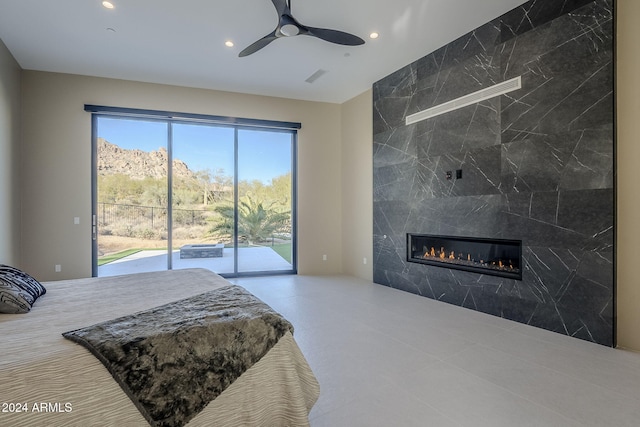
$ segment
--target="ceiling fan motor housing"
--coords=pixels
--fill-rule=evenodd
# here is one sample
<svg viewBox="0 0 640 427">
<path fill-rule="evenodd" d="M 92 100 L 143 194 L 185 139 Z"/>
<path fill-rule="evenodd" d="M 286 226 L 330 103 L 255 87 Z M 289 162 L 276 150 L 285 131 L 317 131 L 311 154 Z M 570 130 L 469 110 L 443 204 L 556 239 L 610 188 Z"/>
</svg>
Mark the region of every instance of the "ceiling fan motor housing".
<svg viewBox="0 0 640 427">
<path fill-rule="evenodd" d="M 281 16 L 279 24 L 279 31 L 282 35 L 287 37 L 294 36 L 300 34 L 301 30 L 300 24 L 296 22 L 294 18 L 289 15 L 285 14 Z"/>
</svg>

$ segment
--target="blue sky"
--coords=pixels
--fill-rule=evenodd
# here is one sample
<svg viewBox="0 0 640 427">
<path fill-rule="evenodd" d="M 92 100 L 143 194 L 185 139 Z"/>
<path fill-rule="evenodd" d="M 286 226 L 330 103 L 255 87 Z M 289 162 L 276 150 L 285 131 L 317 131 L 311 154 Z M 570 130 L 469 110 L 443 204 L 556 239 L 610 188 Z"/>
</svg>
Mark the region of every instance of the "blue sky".
<svg viewBox="0 0 640 427">
<path fill-rule="evenodd" d="M 192 124 L 173 124 L 173 157 L 183 161 L 194 171 L 209 169 L 215 173 L 220 168 L 224 169 L 225 175 L 233 175 L 234 145 L 234 128 Z M 253 130 L 239 130 L 239 180 L 259 180 L 267 183 L 273 178 L 291 171 L 291 138 L 290 133 Z M 156 151 L 161 147 L 167 148 L 167 124 L 160 122 L 100 117 L 98 121 L 98 136 L 122 148 L 129 149 L 139 149 L 145 151 Z"/>
</svg>

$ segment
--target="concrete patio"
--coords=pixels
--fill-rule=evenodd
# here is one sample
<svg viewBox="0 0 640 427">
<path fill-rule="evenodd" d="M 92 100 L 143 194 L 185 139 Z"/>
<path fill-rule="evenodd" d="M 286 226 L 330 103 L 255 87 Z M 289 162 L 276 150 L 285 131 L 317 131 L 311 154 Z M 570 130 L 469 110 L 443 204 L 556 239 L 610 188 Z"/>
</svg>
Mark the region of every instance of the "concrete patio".
<svg viewBox="0 0 640 427">
<path fill-rule="evenodd" d="M 167 250 L 144 250 L 98 267 L 98 277 L 111 276 L 140 272 L 158 271 L 167 269 Z M 292 270 L 292 265 L 269 247 L 250 247 L 248 248 L 238 248 L 238 272 L 287 271 Z M 172 269 L 205 268 L 220 274 L 234 274 L 234 248 L 224 248 L 222 257 L 181 259 L 179 250 L 172 251 Z"/>
</svg>

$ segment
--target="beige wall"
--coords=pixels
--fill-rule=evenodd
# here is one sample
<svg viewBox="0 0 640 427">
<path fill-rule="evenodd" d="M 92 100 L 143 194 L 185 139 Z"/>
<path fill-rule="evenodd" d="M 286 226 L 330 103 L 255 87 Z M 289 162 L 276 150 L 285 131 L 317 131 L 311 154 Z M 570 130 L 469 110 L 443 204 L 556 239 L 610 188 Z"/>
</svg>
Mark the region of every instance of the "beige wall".
<svg viewBox="0 0 640 427">
<path fill-rule="evenodd" d="M 20 134 L 20 81 L 21 69 L 2 41 L 0 39 L 0 264 L 6 264 L 20 267 L 19 259 L 20 245 L 20 194 L 16 189 L 18 185 L 20 166 L 19 146 Z"/>
<path fill-rule="evenodd" d="M 372 281 L 372 260 L 373 244 L 372 240 L 373 220 L 373 152 L 373 128 L 372 91 L 370 90 L 342 105 L 342 232 L 343 273 Z"/>
<path fill-rule="evenodd" d="M 283 99 L 71 75 L 30 71 L 22 73 L 23 164 L 20 190 L 22 194 L 22 263 L 25 269 L 42 281 L 91 276 L 91 248 L 90 219 L 91 209 L 90 130 L 90 114 L 83 111 L 84 104 L 150 109 L 274 120 L 300 122 L 298 154 L 299 255 L 298 270 L 300 274 L 334 274 L 342 271 L 341 220 L 340 105 Z M 56 264 L 63 266 L 60 273 L 53 272 Z M 80 225 L 74 225 L 73 217 L 80 217 Z M 326 253 L 327 261 L 321 259 Z"/>
<path fill-rule="evenodd" d="M 637 23 L 640 16 L 640 3 L 636 0 L 618 0 L 617 5 L 617 171 L 617 243 L 616 247 L 617 261 L 617 329 L 618 347 L 640 350 L 640 275 L 637 270 L 638 243 L 640 239 L 640 186 L 637 172 L 640 167 L 640 79 L 640 56 L 638 52 L 638 42 L 640 38 L 640 27 Z"/>
</svg>

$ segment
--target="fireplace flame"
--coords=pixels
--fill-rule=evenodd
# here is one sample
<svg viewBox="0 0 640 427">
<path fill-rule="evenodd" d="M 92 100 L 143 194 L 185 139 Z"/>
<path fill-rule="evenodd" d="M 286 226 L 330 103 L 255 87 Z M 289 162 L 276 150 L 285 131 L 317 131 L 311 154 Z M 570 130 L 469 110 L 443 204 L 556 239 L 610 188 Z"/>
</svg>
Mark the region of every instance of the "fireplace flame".
<svg viewBox="0 0 640 427">
<path fill-rule="evenodd" d="M 424 252 L 423 259 L 427 259 L 431 258 L 443 260 L 454 260 L 454 262 L 471 263 L 476 265 L 480 264 L 486 266 L 490 265 L 501 270 L 517 270 L 513 265 L 513 261 L 509 259 L 506 263 L 502 260 L 486 262 L 482 259 L 472 258 L 471 254 L 469 253 L 465 256 L 462 252 L 456 256 L 455 251 L 448 251 L 442 246 L 438 252 L 434 247 L 429 248 L 423 247 Z"/>
<path fill-rule="evenodd" d="M 417 236 L 416 241 L 412 240 L 413 235 L 408 234 L 408 242 L 407 261 L 449 268 L 469 271 L 477 273 L 501 276 L 521 280 L 522 275 L 519 263 L 521 256 L 521 246 L 515 241 L 507 241 L 503 243 L 497 240 L 483 239 L 460 238 L 441 236 Z M 462 243 L 466 241 L 470 244 Z"/>
</svg>

